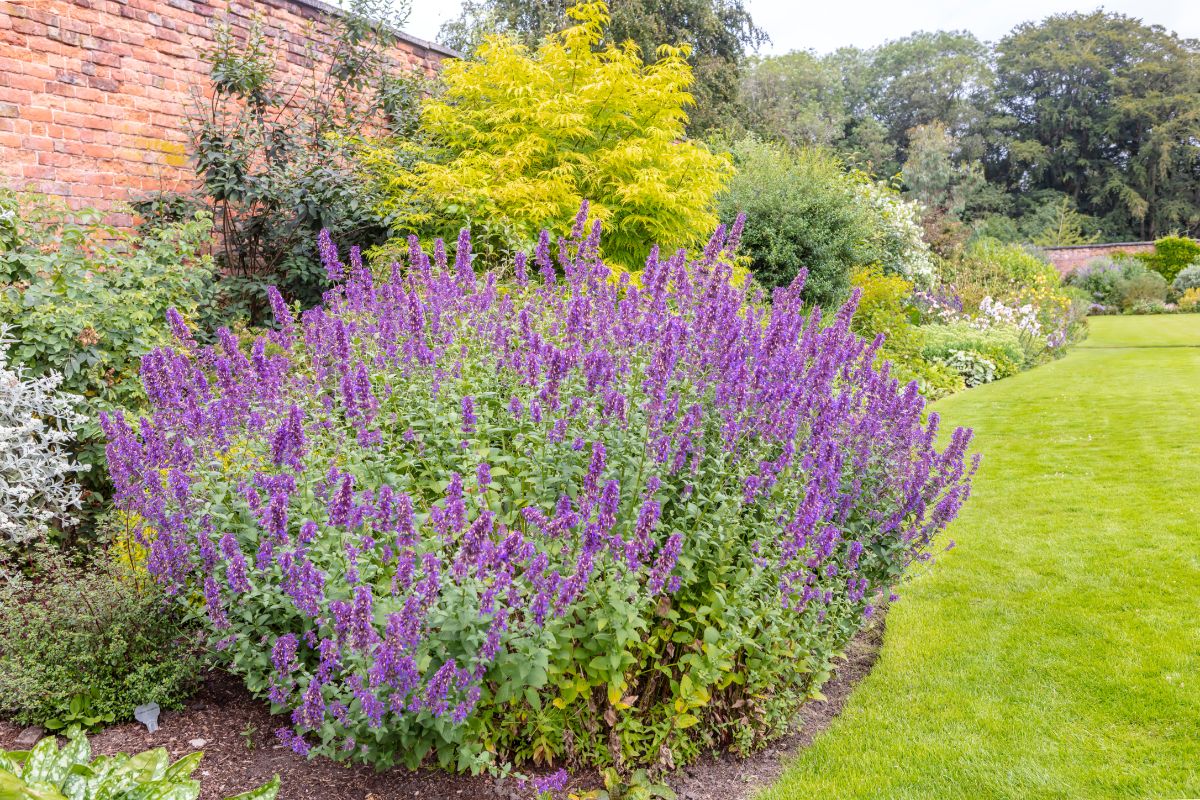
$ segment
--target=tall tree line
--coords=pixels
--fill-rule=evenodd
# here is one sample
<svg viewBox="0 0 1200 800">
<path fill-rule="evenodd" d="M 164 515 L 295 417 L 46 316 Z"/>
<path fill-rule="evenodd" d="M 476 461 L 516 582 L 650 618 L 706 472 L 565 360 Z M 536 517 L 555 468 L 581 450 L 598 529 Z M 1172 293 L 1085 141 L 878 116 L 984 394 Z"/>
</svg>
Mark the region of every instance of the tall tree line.
<svg viewBox="0 0 1200 800">
<path fill-rule="evenodd" d="M 1150 239 L 1174 232 L 1200 234 L 1200 43 L 1129 16 L 1101 11 L 1057 15 L 1019 25 L 994 45 L 963 31 L 918 32 L 868 49 L 844 48 L 824 55 L 805 50 L 768 58 L 753 55 L 767 37 L 754 23 L 742 0 L 610 0 L 612 42 L 635 41 L 649 59 L 658 44 L 689 44 L 696 76 L 692 134 L 753 134 L 794 144 L 832 147 L 850 163 L 885 178 L 900 177 L 906 189 L 932 209 L 927 223 L 932 239 L 961 237 L 966 229 L 1049 244 L 1102 239 Z M 573 0 L 468 0 L 461 16 L 444 28 L 443 39 L 468 50 L 490 32 L 510 32 L 530 44 L 566 23 L 565 10 Z"/>
</svg>

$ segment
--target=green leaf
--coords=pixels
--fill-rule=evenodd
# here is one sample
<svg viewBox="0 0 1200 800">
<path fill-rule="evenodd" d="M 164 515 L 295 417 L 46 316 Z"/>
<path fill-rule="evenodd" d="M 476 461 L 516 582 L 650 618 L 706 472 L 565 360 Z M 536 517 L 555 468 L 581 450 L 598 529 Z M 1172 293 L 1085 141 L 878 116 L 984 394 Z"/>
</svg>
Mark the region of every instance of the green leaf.
<svg viewBox="0 0 1200 800">
<path fill-rule="evenodd" d="M 275 775 L 270 782 L 250 791 L 227 798 L 225 800 L 275 800 L 280 787 L 280 779 L 278 775 Z"/>
<path fill-rule="evenodd" d="M 198 751 L 187 755 L 181 758 L 169 767 L 166 772 L 164 778 L 171 781 L 179 781 L 190 777 L 199 764 L 203 756 L 203 752 Z"/>
</svg>

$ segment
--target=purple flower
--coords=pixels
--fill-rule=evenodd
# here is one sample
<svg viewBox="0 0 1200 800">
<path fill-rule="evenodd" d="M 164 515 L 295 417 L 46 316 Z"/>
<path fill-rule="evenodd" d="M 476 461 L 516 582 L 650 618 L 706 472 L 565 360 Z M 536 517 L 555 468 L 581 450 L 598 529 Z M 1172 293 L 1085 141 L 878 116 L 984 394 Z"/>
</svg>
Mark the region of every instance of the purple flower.
<svg viewBox="0 0 1200 800">
<path fill-rule="evenodd" d="M 463 422 L 463 429 L 464 433 L 474 433 L 477 420 L 476 419 L 474 401 L 473 397 L 467 395 L 462 397 L 461 404 L 461 410 Z"/>
</svg>

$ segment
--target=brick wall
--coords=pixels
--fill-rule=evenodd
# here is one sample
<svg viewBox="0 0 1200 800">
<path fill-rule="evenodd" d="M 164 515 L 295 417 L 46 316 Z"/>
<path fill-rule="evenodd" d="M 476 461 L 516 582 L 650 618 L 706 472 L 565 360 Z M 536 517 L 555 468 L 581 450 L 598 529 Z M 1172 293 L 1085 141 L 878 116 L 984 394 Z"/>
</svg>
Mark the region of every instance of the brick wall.
<svg viewBox="0 0 1200 800">
<path fill-rule="evenodd" d="M 195 176 L 189 168 L 186 119 L 194 93 L 208 87 L 207 68 L 198 55 L 211 44 L 214 24 L 227 19 L 244 31 L 255 13 L 261 15 L 266 32 L 285 46 L 277 61 L 284 70 L 297 70 L 304 64 L 306 37 L 327 35 L 332 7 L 313 0 L 0 0 L 0 181 L 9 188 L 28 189 L 64 197 L 73 208 L 91 206 L 107 209 L 150 191 L 188 189 Z M 434 72 L 441 59 L 455 54 L 441 46 L 402 35 L 389 56 L 399 67 Z M 111 222 L 129 225 L 130 219 L 113 213 Z"/>
<path fill-rule="evenodd" d="M 1126 242 L 1118 243 L 1043 248 L 1043 252 L 1062 276 L 1085 266 L 1094 259 L 1120 252 L 1127 253 L 1153 252 L 1155 242 Z"/>
</svg>

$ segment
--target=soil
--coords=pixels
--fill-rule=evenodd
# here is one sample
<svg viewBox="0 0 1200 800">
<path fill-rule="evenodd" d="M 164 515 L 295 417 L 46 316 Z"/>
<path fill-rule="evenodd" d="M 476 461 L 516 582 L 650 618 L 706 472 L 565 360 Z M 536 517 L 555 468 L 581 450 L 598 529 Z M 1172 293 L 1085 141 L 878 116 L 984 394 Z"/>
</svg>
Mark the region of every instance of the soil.
<svg viewBox="0 0 1200 800">
<path fill-rule="evenodd" d="M 397 797 L 418 800 L 455 800 L 529 797 L 513 784 L 486 777 L 471 777 L 432 770 L 376 772 L 365 766 L 348 766 L 323 759 L 307 760 L 276 742 L 274 731 L 287 723 L 286 717 L 272 717 L 266 704 L 251 697 L 235 677 L 215 672 L 180 712 L 163 711 L 155 734 L 135 722 L 114 726 L 90 737 L 93 754 L 132 753 L 162 746 L 176 759 L 199 748 L 205 755 L 196 774 L 202 785 L 201 800 L 219 800 L 261 785 L 278 773 L 283 780 L 279 800 L 392 800 Z M 826 700 L 809 702 L 800 712 L 793 732 L 752 756 L 741 758 L 729 754 L 703 760 L 678 772 L 668 780 L 681 800 L 747 800 L 782 773 L 787 761 L 825 729 L 842 708 L 855 685 L 871 671 L 883 639 L 882 614 L 876 623 L 853 639 L 846 658 L 823 690 Z M 18 743 L 22 728 L 0 720 L 0 749 L 28 749 L 28 743 Z M 576 775 L 571 788 L 596 786 L 595 775 Z"/>
</svg>

